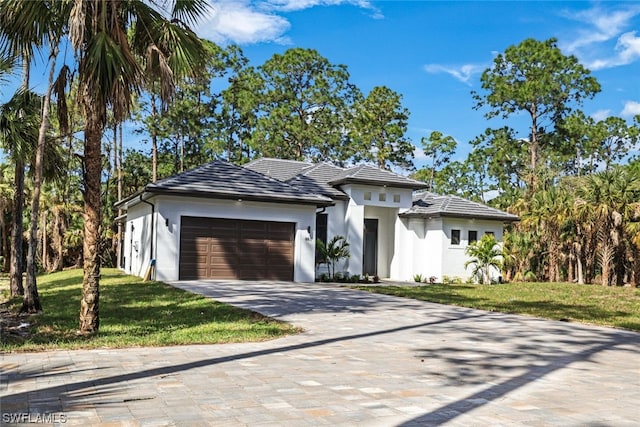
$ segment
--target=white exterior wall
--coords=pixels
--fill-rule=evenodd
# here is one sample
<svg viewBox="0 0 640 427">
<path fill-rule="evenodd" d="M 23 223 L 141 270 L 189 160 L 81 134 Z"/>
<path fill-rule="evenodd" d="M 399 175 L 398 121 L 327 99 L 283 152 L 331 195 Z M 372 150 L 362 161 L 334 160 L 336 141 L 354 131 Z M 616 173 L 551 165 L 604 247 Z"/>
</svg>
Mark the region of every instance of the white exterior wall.
<svg viewBox="0 0 640 427">
<path fill-rule="evenodd" d="M 145 203 L 140 203 L 129 209 L 127 213 L 127 220 L 125 226 L 124 241 L 122 242 L 124 249 L 124 261 L 123 269 L 126 273 L 142 277 L 148 268 L 151 257 L 151 207 Z"/>
<path fill-rule="evenodd" d="M 128 258 L 124 271 L 143 277 L 151 257 L 156 259 L 155 279 L 167 281 L 179 279 L 180 221 L 183 216 L 286 222 L 295 223 L 294 280 L 300 282 L 313 282 L 315 278 L 315 240 L 308 235 L 307 227 L 311 227 L 312 232 L 311 236 L 315 236 L 315 217 L 316 207 L 311 205 L 289 205 L 285 204 L 227 200 L 215 200 L 185 197 L 155 196 L 148 201 L 154 203 L 156 212 L 154 254 L 150 254 L 150 236 L 145 235 L 151 233 L 150 217 L 151 207 L 143 202 L 128 209 L 125 239 L 125 256 L 128 257 L 131 224 L 134 225 L 134 239 L 139 239 L 138 230 L 146 230 L 142 237 L 147 237 L 143 244 L 139 244 L 143 251 L 132 258 L 133 264 Z"/>
<path fill-rule="evenodd" d="M 428 220 L 419 218 L 405 218 L 398 221 L 396 225 L 397 252 L 395 256 L 396 261 L 392 264 L 391 280 L 412 281 L 415 274 L 419 274 L 427 278 L 433 276 L 439 281 L 442 275 L 443 255 L 441 249 L 444 238 L 441 219 L 437 218 Z"/>
<path fill-rule="evenodd" d="M 365 218 L 379 219 L 378 240 L 378 276 L 385 278 L 391 277 L 391 265 L 396 255 L 395 242 L 396 237 L 395 226 L 399 210 L 409 209 L 412 205 L 412 190 L 387 187 L 360 185 L 346 185 L 341 188 L 351 198 L 347 204 L 343 221 L 345 231 L 351 255 L 344 269 L 351 275 L 362 275 L 363 261 L 363 245 L 364 223 Z M 365 199 L 365 193 L 371 193 L 370 201 Z M 386 196 L 386 200 L 381 201 L 380 196 L 383 192 Z M 394 202 L 394 195 L 401 197 L 399 202 Z M 330 216 L 329 221 L 333 220 Z"/>
<path fill-rule="evenodd" d="M 466 280 L 472 276 L 472 267 L 465 269 L 464 265 L 470 258 L 466 255 L 465 251 L 469 244 L 468 239 L 468 231 L 471 230 L 477 231 L 477 239 L 480 240 L 485 233 L 489 232 L 493 233 L 497 242 L 502 242 L 503 236 L 503 223 L 500 221 L 482 220 L 455 218 L 443 218 L 443 228 L 445 235 L 442 247 L 443 261 L 442 275 L 454 278 L 459 278 Z M 454 228 L 460 230 L 460 245 L 451 245 L 451 232 Z M 501 273 L 495 270 L 491 278 L 496 280 Z"/>
<path fill-rule="evenodd" d="M 364 206 L 357 205 L 352 198 L 348 203 L 344 220 L 346 231 L 346 237 L 349 245 L 350 256 L 346 263 L 345 268 L 349 275 L 362 274 L 364 220 Z"/>
<path fill-rule="evenodd" d="M 392 262 L 390 278 L 394 280 L 413 281 L 413 275 L 420 274 L 424 278 L 435 277 L 437 282 L 442 282 L 444 277 L 466 279 L 471 277 L 472 268 L 465 269 L 464 265 L 469 259 L 465 252 L 468 245 L 468 230 L 476 230 L 478 240 L 487 232 L 493 232 L 497 241 L 501 243 L 503 236 L 503 225 L 501 221 L 481 220 L 454 218 L 433 218 L 429 219 L 413 218 L 409 219 L 405 218 L 396 223 L 396 253 Z M 460 229 L 460 245 L 451 245 L 451 229 Z M 495 270 L 492 279 L 497 280 L 500 272 Z"/>
</svg>

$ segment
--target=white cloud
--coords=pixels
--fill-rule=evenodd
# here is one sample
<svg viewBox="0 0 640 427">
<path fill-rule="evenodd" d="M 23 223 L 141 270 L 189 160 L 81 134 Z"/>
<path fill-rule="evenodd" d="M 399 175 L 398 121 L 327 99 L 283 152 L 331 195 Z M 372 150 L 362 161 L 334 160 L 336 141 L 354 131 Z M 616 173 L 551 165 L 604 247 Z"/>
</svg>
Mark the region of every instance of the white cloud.
<svg viewBox="0 0 640 427">
<path fill-rule="evenodd" d="M 640 37 L 636 37 L 636 31 L 633 31 L 622 34 L 617 41 L 615 48 L 615 54 L 607 58 L 594 60 L 587 64 L 588 68 L 595 70 L 625 65 L 629 64 L 640 58 Z"/>
<path fill-rule="evenodd" d="M 579 32 L 579 37 L 564 47 L 570 52 L 574 52 L 578 49 L 596 43 L 604 42 L 614 38 L 628 27 L 630 20 L 640 13 L 640 8 L 634 7 L 624 10 L 618 10 L 609 13 L 599 7 L 594 8 L 574 14 L 564 13 L 568 18 L 588 24 L 591 28 Z"/>
<path fill-rule="evenodd" d="M 590 116 L 596 121 L 600 121 L 604 120 L 611 115 L 611 110 L 607 109 L 603 109 L 595 112 Z"/>
<path fill-rule="evenodd" d="M 622 116 L 627 117 L 635 116 L 640 114 L 640 104 L 639 102 L 631 101 L 627 101 L 625 104 L 623 109 L 621 113 Z"/>
<path fill-rule="evenodd" d="M 423 161 L 427 159 L 427 157 L 424 151 L 421 147 L 415 146 L 414 147 L 414 157 L 416 161 Z"/>
<path fill-rule="evenodd" d="M 290 28 L 290 24 L 285 18 L 271 13 L 258 11 L 247 1 L 233 1 L 212 1 L 212 10 L 209 17 L 201 22 L 196 31 L 200 36 L 218 43 L 232 42 L 241 44 L 246 43 L 254 43 L 268 41 L 274 41 L 287 44 L 288 40 L 283 35 Z"/>
<path fill-rule="evenodd" d="M 246 44 L 264 42 L 274 42 L 282 44 L 291 44 L 291 40 L 285 35 L 291 26 L 289 21 L 277 13 L 296 11 L 319 6 L 325 6 L 349 4 L 372 11 L 372 17 L 377 19 L 382 17 L 381 12 L 367 0 L 217 0 L 210 0 L 212 8 L 208 18 L 204 19 L 196 28 L 196 32 L 201 36 L 218 43 L 231 42 L 241 44 Z"/>
<path fill-rule="evenodd" d="M 262 3 L 262 7 L 273 10 L 286 12 L 302 10 L 318 6 L 334 6 L 348 4 L 364 9 L 366 9 L 372 12 L 372 17 L 376 19 L 381 19 L 383 16 L 379 9 L 372 4 L 369 0 L 266 0 Z"/>
<path fill-rule="evenodd" d="M 445 73 L 449 74 L 458 80 L 466 84 L 471 85 L 470 80 L 475 76 L 483 72 L 486 67 L 485 65 L 473 64 L 466 64 L 456 68 L 448 66 L 436 64 L 428 64 L 423 67 L 429 73 L 435 74 L 438 73 Z"/>
<path fill-rule="evenodd" d="M 632 5 L 622 9 L 612 11 L 606 10 L 598 6 L 582 12 L 571 14 L 567 13 L 563 14 L 568 18 L 587 24 L 587 28 L 579 31 L 576 39 L 562 46 L 564 50 L 579 57 L 588 68 L 595 70 L 614 67 L 629 64 L 640 58 L 640 38 L 636 37 L 636 31 L 624 32 L 631 24 L 633 19 L 640 14 L 640 6 Z M 606 54 L 605 51 L 612 51 L 612 53 Z M 615 40 L 615 45 L 611 44 Z"/>
</svg>

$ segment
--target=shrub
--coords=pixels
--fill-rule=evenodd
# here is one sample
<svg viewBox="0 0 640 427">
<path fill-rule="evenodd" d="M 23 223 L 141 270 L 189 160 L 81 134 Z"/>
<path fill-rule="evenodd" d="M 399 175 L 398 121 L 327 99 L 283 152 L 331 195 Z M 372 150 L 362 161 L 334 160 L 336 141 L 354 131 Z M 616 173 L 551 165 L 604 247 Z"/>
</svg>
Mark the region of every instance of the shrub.
<svg viewBox="0 0 640 427">
<path fill-rule="evenodd" d="M 420 274 L 415 274 L 413 277 L 414 281 L 419 283 L 423 281 L 423 276 Z"/>
</svg>

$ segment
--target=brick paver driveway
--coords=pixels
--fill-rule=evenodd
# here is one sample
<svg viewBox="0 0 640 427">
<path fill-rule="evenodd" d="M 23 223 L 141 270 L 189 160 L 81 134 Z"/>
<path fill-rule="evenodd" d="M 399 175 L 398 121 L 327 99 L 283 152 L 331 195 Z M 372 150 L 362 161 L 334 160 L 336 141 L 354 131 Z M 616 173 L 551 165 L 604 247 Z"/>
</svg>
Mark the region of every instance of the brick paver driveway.
<svg viewBox="0 0 640 427">
<path fill-rule="evenodd" d="M 192 281 L 173 285 L 294 323 L 306 330 L 301 334 L 261 343 L 112 350 L 70 351 L 2 355 L 1 410 L 4 424 L 30 413 L 31 418 L 53 413 L 52 421 L 65 420 L 66 424 L 153 425 L 352 426 L 440 425 L 463 426 L 625 426 L 638 425 L 638 403 L 640 399 L 640 337 L 638 333 L 445 306 L 315 284 Z"/>
</svg>

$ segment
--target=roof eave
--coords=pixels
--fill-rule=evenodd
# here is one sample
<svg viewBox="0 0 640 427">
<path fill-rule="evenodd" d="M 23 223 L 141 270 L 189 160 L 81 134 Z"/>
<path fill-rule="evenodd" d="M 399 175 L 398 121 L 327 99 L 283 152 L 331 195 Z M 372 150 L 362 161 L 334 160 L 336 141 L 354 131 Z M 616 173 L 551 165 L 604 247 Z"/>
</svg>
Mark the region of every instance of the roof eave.
<svg viewBox="0 0 640 427">
<path fill-rule="evenodd" d="M 352 184 L 375 185 L 383 186 L 391 188 L 402 188 L 416 190 L 429 188 L 427 184 L 422 185 L 420 184 L 391 182 L 387 181 L 377 180 L 362 179 L 356 178 L 345 178 L 333 181 L 330 181 L 327 183 L 334 186 L 339 185 Z"/>
<path fill-rule="evenodd" d="M 411 218 L 425 218 L 425 219 L 441 217 L 474 219 L 483 220 L 491 220 L 500 221 L 504 223 L 511 223 L 520 221 L 520 218 L 516 217 L 515 218 L 496 215 L 495 216 L 489 215 L 456 214 L 443 212 L 432 213 L 406 212 L 398 214 L 400 217 Z"/>
<path fill-rule="evenodd" d="M 187 190 L 176 190 L 152 188 L 147 190 L 148 192 L 163 195 L 170 195 L 187 197 L 206 198 L 213 199 L 240 200 L 289 204 L 311 205 L 321 207 L 325 207 L 334 205 L 333 201 L 327 198 L 319 199 L 308 199 L 296 198 L 265 196 L 238 193 L 206 192 Z"/>
</svg>

